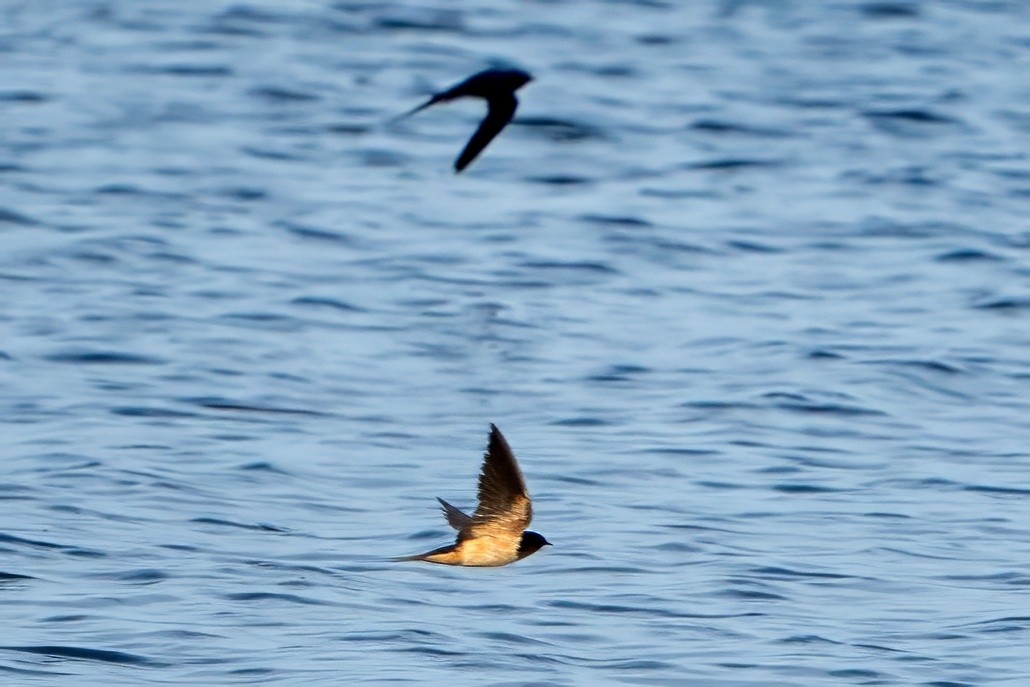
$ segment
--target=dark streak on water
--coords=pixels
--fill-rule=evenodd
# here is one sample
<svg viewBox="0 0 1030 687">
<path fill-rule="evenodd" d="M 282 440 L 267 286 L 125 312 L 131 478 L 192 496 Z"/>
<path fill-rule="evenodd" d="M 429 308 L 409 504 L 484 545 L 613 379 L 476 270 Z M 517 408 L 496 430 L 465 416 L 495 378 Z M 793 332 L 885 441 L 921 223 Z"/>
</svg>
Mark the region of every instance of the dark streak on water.
<svg viewBox="0 0 1030 687">
<path fill-rule="evenodd" d="M 87 660 L 134 666 L 159 668 L 168 665 L 137 655 L 115 651 L 110 651 L 70 646 L 0 646 L 0 650 L 12 651 L 43 655 L 49 657 Z"/>
</svg>

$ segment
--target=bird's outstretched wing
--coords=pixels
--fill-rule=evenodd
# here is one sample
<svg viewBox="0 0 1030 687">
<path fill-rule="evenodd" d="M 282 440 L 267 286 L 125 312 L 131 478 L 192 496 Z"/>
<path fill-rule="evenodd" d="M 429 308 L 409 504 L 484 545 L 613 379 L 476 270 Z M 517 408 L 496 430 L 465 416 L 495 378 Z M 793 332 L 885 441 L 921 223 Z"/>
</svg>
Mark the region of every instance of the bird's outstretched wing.
<svg viewBox="0 0 1030 687">
<path fill-rule="evenodd" d="M 493 539 L 496 546 L 507 546 L 517 550 L 523 532 L 530 523 L 532 516 L 532 507 L 520 469 L 507 442 L 495 425 L 491 425 L 491 433 L 480 476 L 478 494 L 479 502 L 470 524 L 459 531 L 458 540 L 486 537 Z"/>
<path fill-rule="evenodd" d="M 491 95 L 488 101 L 488 113 L 468 142 L 455 162 L 455 172 L 459 173 L 467 167 L 512 119 L 518 103 L 516 97 L 511 93 Z"/>
<path fill-rule="evenodd" d="M 456 530 L 461 530 L 472 524 L 473 518 L 456 507 L 442 499 L 438 497 L 437 500 L 441 503 L 441 508 L 450 526 Z"/>
</svg>

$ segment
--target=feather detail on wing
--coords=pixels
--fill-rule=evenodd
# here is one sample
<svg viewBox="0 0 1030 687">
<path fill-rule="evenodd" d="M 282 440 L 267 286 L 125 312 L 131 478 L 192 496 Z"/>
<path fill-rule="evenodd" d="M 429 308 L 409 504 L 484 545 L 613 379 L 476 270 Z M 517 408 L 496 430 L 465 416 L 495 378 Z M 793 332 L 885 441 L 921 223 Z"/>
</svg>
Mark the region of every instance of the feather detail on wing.
<svg viewBox="0 0 1030 687">
<path fill-rule="evenodd" d="M 490 439 L 479 480 L 479 503 L 469 526 L 459 531 L 459 540 L 490 536 L 496 544 L 517 551 L 522 534 L 532 519 L 532 508 L 523 477 L 510 447 L 496 426 L 491 425 Z"/>
<path fill-rule="evenodd" d="M 472 524 L 473 518 L 456 507 L 442 499 L 438 497 L 437 499 L 441 505 L 441 508 L 450 526 L 456 530 L 461 530 Z"/>
</svg>

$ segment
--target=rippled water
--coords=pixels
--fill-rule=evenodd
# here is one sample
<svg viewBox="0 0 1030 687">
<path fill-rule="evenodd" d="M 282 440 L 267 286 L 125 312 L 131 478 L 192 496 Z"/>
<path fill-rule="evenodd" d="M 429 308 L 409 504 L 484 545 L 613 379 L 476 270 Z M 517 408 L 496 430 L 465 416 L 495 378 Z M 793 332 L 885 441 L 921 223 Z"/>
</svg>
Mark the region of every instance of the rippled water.
<svg viewBox="0 0 1030 687">
<path fill-rule="evenodd" d="M 0 6 L 0 410 L 4 464 L 0 500 L 0 682 L 17 685 L 338 684 L 933 685 L 1030 685 L 1030 360 L 1030 79 L 1030 5 L 1000 1 L 670 2 L 322 3 L 9 0 Z M 449 542 L 434 496 L 471 508 L 489 421 L 506 431 L 535 497 L 535 527 L 557 545 L 506 569 L 470 570 L 384 561 Z M 481 113 L 480 103 L 456 103 L 389 125 L 428 93 L 497 62 L 534 72 L 515 121 L 461 177 L 450 166 Z"/>
</svg>

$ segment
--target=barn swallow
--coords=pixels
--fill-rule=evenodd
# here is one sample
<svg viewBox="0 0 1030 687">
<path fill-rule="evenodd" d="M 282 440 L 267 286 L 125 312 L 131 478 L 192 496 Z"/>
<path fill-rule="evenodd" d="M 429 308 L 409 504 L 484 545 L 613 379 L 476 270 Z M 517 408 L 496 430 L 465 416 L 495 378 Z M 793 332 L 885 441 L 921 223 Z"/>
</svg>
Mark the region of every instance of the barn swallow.
<svg viewBox="0 0 1030 687">
<path fill-rule="evenodd" d="M 485 454 L 478 485 L 478 506 L 471 516 L 438 497 L 444 515 L 450 526 L 458 531 L 456 543 L 421 554 L 394 559 L 398 561 L 423 561 L 450 565 L 488 567 L 502 566 L 527 557 L 549 543 L 541 534 L 526 529 L 532 519 L 532 508 L 524 480 L 514 455 L 506 440 L 496 426 L 492 424 L 488 447 Z"/>
<path fill-rule="evenodd" d="M 437 103 L 448 102 L 465 97 L 483 98 L 487 103 L 488 109 L 487 114 L 456 160 L 454 166 L 456 174 L 462 172 L 503 129 L 513 118 L 518 103 L 514 92 L 532 80 L 532 76 L 524 71 L 516 69 L 490 69 L 478 73 L 446 90 L 432 96 L 429 100 L 398 118 L 402 119 L 415 114 Z"/>
</svg>

